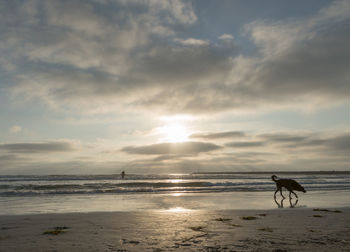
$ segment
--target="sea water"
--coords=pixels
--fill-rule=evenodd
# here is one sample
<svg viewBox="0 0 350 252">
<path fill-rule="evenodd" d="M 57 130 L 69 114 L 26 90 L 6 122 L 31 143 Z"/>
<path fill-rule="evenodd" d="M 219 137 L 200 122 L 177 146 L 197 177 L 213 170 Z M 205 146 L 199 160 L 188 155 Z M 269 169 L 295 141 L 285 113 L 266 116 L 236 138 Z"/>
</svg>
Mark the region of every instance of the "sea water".
<svg viewBox="0 0 350 252">
<path fill-rule="evenodd" d="M 324 173 L 294 173 L 283 174 L 278 177 L 293 178 L 305 187 L 308 193 L 296 192 L 300 197 L 284 202 L 278 193 L 275 201 L 273 194 L 276 188 L 270 173 L 221 173 L 199 174 L 129 174 L 123 179 L 118 175 L 66 175 L 32 176 L 0 176 L 0 214 L 66 213 L 71 212 L 122 211 L 159 210 L 172 210 L 176 209 L 199 210 L 250 209 L 261 209 L 281 207 L 339 207 L 350 206 L 350 173 L 345 172 L 341 173 L 334 172 Z M 284 190 L 284 195 L 288 197 L 288 192 Z"/>
</svg>

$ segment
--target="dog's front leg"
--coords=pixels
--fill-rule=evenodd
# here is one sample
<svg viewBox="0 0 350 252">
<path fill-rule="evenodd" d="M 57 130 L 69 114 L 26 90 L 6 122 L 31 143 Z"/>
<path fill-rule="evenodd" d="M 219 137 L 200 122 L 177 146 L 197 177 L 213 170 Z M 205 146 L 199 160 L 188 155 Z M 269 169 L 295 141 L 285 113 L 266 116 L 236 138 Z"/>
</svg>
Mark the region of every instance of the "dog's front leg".
<svg viewBox="0 0 350 252">
<path fill-rule="evenodd" d="M 284 200 L 285 198 L 282 193 L 282 187 L 280 190 L 280 193 L 283 198 Z"/>
</svg>

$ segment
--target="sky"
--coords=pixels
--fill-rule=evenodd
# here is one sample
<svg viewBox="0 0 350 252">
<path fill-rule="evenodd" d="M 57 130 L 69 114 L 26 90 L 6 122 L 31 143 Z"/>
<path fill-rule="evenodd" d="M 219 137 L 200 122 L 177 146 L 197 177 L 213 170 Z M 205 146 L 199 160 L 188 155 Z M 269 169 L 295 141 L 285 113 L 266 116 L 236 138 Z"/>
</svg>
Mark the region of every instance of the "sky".
<svg viewBox="0 0 350 252">
<path fill-rule="evenodd" d="M 21 174 L 117 174 L 123 170 L 127 173 L 165 173 L 265 171 L 303 171 L 350 170 L 350 1 L 310 0 L 229 0 L 26 0 L 0 1 L 0 175 Z"/>
</svg>

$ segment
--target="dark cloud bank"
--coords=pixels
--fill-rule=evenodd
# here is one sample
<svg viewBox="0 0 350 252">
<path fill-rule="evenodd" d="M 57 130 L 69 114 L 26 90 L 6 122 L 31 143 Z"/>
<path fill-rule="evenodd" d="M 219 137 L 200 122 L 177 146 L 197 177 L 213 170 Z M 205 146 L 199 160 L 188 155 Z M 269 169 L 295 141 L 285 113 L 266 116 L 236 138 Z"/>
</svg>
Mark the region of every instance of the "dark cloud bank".
<svg viewBox="0 0 350 252">
<path fill-rule="evenodd" d="M 163 143 L 151 145 L 135 147 L 130 146 L 122 149 L 122 151 L 130 154 L 153 155 L 179 154 L 186 155 L 197 155 L 198 153 L 207 152 L 220 149 L 221 147 L 217 145 L 211 143 L 195 142 L 184 142 L 182 143 Z"/>
<path fill-rule="evenodd" d="M 263 148 L 270 152 L 272 150 L 264 147 L 276 147 L 280 150 L 297 149 L 303 150 L 307 147 L 311 153 L 316 150 L 333 151 L 338 151 L 339 153 L 350 152 L 350 134 L 346 133 L 334 135 L 327 133 L 293 133 L 260 134 L 254 135 L 247 134 L 243 132 L 214 132 L 212 133 L 200 133 L 191 135 L 194 137 L 210 139 L 214 142 L 210 143 L 202 142 L 163 143 L 143 146 L 130 146 L 124 147 L 121 151 L 131 154 L 150 155 L 168 155 L 166 154 L 176 155 L 180 154 L 187 155 L 195 155 L 216 150 L 222 150 L 225 148 L 216 143 L 215 140 L 227 142 L 223 145 L 227 148 L 233 148 L 239 150 L 243 150 L 247 148 Z M 232 138 L 235 138 L 239 136 L 240 141 L 232 141 Z"/>
<path fill-rule="evenodd" d="M 151 155 L 157 156 L 150 159 L 136 159 L 128 163 L 127 168 L 137 170 L 146 167 L 150 167 L 151 171 L 159 171 L 172 167 L 173 170 L 179 172 L 191 172 L 195 169 L 201 171 L 244 171 L 279 170 L 279 171 L 316 170 L 347 170 L 350 159 L 350 134 L 348 133 L 333 135 L 329 133 L 284 133 L 251 135 L 246 133 L 237 141 L 232 142 L 232 135 L 225 132 L 204 133 L 205 136 L 221 136 L 217 138 L 212 138 L 212 143 L 199 144 L 200 148 L 195 151 L 188 150 L 189 146 L 193 147 L 191 143 L 185 151 L 178 151 L 172 148 L 173 144 L 169 143 L 134 147 L 126 147 L 122 151 L 132 154 L 144 155 L 144 157 Z M 214 141 L 226 142 L 222 147 L 218 148 Z M 226 138 L 222 138 L 220 133 L 228 135 Z M 177 146 L 186 146 L 184 142 Z"/>
<path fill-rule="evenodd" d="M 61 152 L 65 152 L 74 150 L 73 146 L 70 143 L 66 142 L 50 142 L 46 143 L 22 143 L 4 144 L 0 144 L 0 150 L 4 150 L 11 153 L 40 153 Z"/>
<path fill-rule="evenodd" d="M 29 172 L 36 173 L 68 173 L 73 172 L 68 168 L 73 166 L 76 172 L 111 173 L 117 169 L 126 169 L 130 172 L 164 172 L 171 168 L 171 172 L 218 171 L 244 171 L 279 170 L 291 171 L 296 170 L 346 170 L 350 161 L 350 133 L 332 134 L 324 132 L 312 133 L 298 133 L 250 134 L 241 132 L 244 136 L 236 140 L 235 136 L 226 132 L 209 132 L 204 136 L 221 136 L 213 139 L 209 142 L 161 143 L 157 144 L 140 146 L 127 146 L 119 150 L 129 155 L 132 160 L 115 162 L 96 160 L 92 157 L 88 161 L 84 158 L 73 158 L 69 161 L 50 160 L 49 154 L 68 152 L 80 154 L 74 146 L 68 142 L 24 143 L 0 144 L 0 171 L 10 174 L 15 173 L 19 170 L 25 174 Z M 226 134 L 226 138 L 221 137 Z"/>
<path fill-rule="evenodd" d="M 217 139 L 234 138 L 238 138 L 246 136 L 244 132 L 236 131 L 227 131 L 227 132 L 209 133 L 198 133 L 190 135 L 190 138 L 205 139 Z"/>
</svg>

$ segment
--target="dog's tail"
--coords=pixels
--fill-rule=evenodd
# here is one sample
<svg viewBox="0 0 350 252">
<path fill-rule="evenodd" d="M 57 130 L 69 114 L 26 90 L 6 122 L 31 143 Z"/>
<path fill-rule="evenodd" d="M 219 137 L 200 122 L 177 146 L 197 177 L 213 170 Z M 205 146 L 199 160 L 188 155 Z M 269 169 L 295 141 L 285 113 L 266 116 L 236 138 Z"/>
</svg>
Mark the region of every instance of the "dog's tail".
<svg viewBox="0 0 350 252">
<path fill-rule="evenodd" d="M 276 175 L 272 175 L 271 177 L 274 182 L 277 182 L 277 176 Z"/>
</svg>

